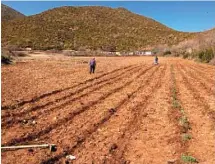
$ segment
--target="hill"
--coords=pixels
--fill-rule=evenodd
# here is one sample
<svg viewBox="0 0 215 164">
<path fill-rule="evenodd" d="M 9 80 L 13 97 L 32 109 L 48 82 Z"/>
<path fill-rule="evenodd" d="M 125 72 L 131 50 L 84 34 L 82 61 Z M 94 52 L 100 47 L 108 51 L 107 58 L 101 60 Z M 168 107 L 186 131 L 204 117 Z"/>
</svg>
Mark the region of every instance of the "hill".
<svg viewBox="0 0 215 164">
<path fill-rule="evenodd" d="M 176 44 L 195 35 L 192 33 L 185 33 L 176 31 L 152 19 L 135 14 L 123 8 L 117 8 L 115 9 L 106 7 L 90 6 L 86 7 L 62 7 L 49 10 L 39 14 L 8 22 L 4 22 L 2 25 L 2 42 L 4 46 L 9 45 L 16 45 L 20 47 L 31 47 L 34 49 L 75 49 L 79 50 L 86 49 L 94 49 L 92 50 L 100 49 L 110 51 L 135 50 L 159 44 L 164 44 L 171 45 Z"/>
<path fill-rule="evenodd" d="M 183 41 L 178 44 L 173 46 L 169 49 L 173 55 L 178 56 L 183 56 L 183 58 L 197 59 L 199 61 L 208 63 L 209 62 L 210 62 L 215 65 L 215 28 L 212 29 L 207 31 L 202 32 L 195 36 L 191 39 L 184 41 Z"/>
<path fill-rule="evenodd" d="M 3 4 L 1 4 L 1 17 L 2 21 L 6 21 L 11 20 L 18 18 L 22 18 L 26 16 L 21 13 Z"/>
</svg>

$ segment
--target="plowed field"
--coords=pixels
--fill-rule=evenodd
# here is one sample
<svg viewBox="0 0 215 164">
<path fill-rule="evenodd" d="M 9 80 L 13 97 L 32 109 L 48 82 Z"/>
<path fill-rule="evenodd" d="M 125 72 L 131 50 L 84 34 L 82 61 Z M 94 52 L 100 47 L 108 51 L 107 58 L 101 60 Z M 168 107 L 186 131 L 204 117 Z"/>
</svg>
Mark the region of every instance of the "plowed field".
<svg viewBox="0 0 215 164">
<path fill-rule="evenodd" d="M 29 60 L 8 66 L 2 66 L 2 99 L 1 122 L 2 129 L 1 134 L 3 146 L 51 143 L 57 145 L 57 152 L 51 152 L 47 149 L 36 148 L 32 149 L 21 149 L 10 151 L 2 151 L 2 164 L 46 164 L 50 163 L 99 164 L 147 164 L 184 163 L 183 156 L 192 157 L 202 164 L 215 164 L 215 67 L 175 58 L 159 58 L 159 65 L 153 65 L 153 57 L 97 57 L 96 74 L 89 74 L 87 61 L 91 58 L 68 58 L 62 59 Z M 67 155 L 73 155 L 77 158 L 73 160 L 66 159 Z"/>
</svg>

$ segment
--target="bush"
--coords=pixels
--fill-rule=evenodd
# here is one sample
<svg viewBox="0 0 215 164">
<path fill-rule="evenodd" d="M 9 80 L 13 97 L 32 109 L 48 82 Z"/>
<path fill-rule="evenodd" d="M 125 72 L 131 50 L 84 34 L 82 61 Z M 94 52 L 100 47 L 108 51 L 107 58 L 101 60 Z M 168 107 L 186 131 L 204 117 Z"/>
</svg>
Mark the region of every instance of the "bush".
<svg viewBox="0 0 215 164">
<path fill-rule="evenodd" d="M 12 59 L 8 56 L 2 54 L 1 56 L 1 60 L 2 64 L 11 64 L 12 63 Z"/>
<path fill-rule="evenodd" d="M 172 54 L 171 53 L 171 51 L 165 51 L 163 54 L 163 56 L 168 55 Z"/>
<path fill-rule="evenodd" d="M 174 57 L 180 57 L 180 54 L 182 53 L 177 52 L 175 54 L 174 52 Z"/>
<path fill-rule="evenodd" d="M 185 59 L 189 57 L 189 54 L 188 53 L 184 53 L 183 56 L 184 60 Z"/>
<path fill-rule="evenodd" d="M 214 58 L 214 54 L 212 49 L 210 48 L 211 49 L 207 49 L 199 52 L 198 54 L 198 58 L 199 58 L 201 62 L 209 63 L 211 59 L 212 60 Z"/>
</svg>

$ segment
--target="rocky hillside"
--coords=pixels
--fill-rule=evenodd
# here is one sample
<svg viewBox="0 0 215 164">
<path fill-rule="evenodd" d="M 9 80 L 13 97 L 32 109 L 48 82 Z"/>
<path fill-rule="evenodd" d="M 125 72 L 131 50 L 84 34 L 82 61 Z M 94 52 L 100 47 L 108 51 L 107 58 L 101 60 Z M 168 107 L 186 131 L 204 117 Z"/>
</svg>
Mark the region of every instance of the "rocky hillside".
<svg viewBox="0 0 215 164">
<path fill-rule="evenodd" d="M 21 47 L 31 47 L 34 49 L 71 49 L 80 50 L 91 49 L 95 50 L 100 49 L 110 51 L 114 51 L 133 50 L 142 49 L 146 47 L 161 44 L 173 45 L 190 38 L 194 36 L 194 33 L 187 33 L 179 32 L 169 28 L 162 24 L 152 19 L 135 14 L 123 8 L 116 8 L 116 9 L 105 7 L 97 7 L 92 6 L 88 7 L 62 7 L 49 10 L 39 14 L 7 22 L 2 22 L 2 46 L 13 45 Z"/>
<path fill-rule="evenodd" d="M 21 13 L 3 4 L 1 4 L 1 17 L 2 21 L 6 21 L 11 20 L 18 18 L 22 18 L 26 16 Z"/>
<path fill-rule="evenodd" d="M 191 39 L 184 41 L 170 47 L 166 47 L 167 51 L 163 53 L 166 54 L 176 56 L 181 56 L 184 58 L 195 59 L 201 62 L 206 62 L 204 63 L 212 62 L 215 66 L 215 28 L 212 29 L 201 33 L 200 33 Z"/>
</svg>

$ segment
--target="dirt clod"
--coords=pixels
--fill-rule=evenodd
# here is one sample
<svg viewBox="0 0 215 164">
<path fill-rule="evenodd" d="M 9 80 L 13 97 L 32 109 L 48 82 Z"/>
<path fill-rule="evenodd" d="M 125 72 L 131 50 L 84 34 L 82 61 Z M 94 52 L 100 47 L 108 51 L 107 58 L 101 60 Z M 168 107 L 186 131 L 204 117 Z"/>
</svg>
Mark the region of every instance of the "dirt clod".
<svg viewBox="0 0 215 164">
<path fill-rule="evenodd" d="M 115 113 L 116 111 L 116 109 L 112 108 L 110 109 L 109 110 L 110 113 Z"/>
<path fill-rule="evenodd" d="M 118 148 L 117 144 L 114 143 L 110 148 L 109 151 L 111 153 L 117 149 Z"/>
</svg>

